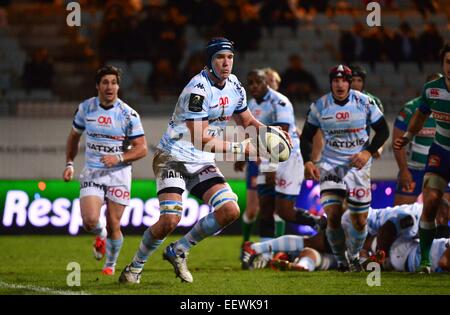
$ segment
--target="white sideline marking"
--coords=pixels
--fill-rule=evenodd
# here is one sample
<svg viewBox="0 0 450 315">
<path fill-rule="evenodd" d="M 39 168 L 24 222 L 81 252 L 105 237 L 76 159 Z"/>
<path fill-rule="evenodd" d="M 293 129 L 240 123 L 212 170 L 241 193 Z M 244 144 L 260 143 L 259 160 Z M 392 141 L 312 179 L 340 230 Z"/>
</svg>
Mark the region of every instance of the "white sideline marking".
<svg viewBox="0 0 450 315">
<path fill-rule="evenodd" d="M 83 291 L 58 290 L 46 287 L 43 287 L 31 285 L 24 285 L 20 284 L 8 283 L 1 281 L 0 282 L 0 288 L 13 289 L 23 289 L 30 290 L 36 292 L 49 294 L 56 295 L 90 295 L 90 293 Z"/>
</svg>

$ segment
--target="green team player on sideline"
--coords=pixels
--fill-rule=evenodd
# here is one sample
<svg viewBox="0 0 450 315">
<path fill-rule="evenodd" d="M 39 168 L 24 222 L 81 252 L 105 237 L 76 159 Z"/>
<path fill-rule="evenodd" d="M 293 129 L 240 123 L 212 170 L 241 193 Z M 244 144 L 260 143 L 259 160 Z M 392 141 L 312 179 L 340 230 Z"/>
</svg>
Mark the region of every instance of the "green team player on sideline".
<svg viewBox="0 0 450 315">
<path fill-rule="evenodd" d="M 423 127 L 417 135 L 412 139 L 407 148 L 405 147 L 400 150 L 394 150 L 394 155 L 399 168 L 396 191 L 394 201 L 394 205 L 406 204 L 410 204 L 415 202 L 422 191 L 423 180 L 429 149 L 434 140 L 436 124 L 434 119 L 430 116 L 426 120 Z M 421 95 L 407 102 L 400 111 L 394 123 L 393 134 L 393 143 L 407 131 L 410 120 L 423 101 Z M 439 73 L 427 76 L 426 83 L 438 79 L 443 76 Z"/>
<path fill-rule="evenodd" d="M 436 132 L 433 143 L 430 148 L 424 177 L 423 190 L 424 207 L 419 224 L 419 231 L 421 254 L 422 252 L 419 271 L 423 273 L 430 273 L 431 269 L 431 264 L 429 255 L 431 246 L 436 233 L 436 225 L 435 220 L 439 203 L 450 180 L 450 163 L 447 162 L 450 158 L 450 46 L 450 42 L 447 42 L 441 51 L 440 55 L 443 77 L 434 81 L 429 82 L 424 85 L 422 97 L 423 102 L 413 116 L 409 124 L 407 132 L 401 137 L 395 140 L 394 145 L 394 150 L 399 150 L 413 139 L 414 136 L 422 129 L 427 118 L 432 112 L 436 123 Z"/>
</svg>

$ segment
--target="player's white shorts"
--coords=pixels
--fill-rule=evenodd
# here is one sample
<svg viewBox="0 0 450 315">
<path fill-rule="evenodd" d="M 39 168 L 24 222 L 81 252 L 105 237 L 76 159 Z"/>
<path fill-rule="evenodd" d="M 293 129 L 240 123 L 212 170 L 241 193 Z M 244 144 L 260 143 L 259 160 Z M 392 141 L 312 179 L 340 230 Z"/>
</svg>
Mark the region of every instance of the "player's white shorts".
<svg viewBox="0 0 450 315">
<path fill-rule="evenodd" d="M 419 247 L 419 239 L 414 239 L 399 237 L 394 242 L 391 246 L 390 253 L 390 262 L 394 270 L 403 272 L 404 271 L 412 272 L 415 270 L 415 263 L 414 263 L 417 258 L 416 254 Z M 414 270 L 410 270 L 412 267 Z M 420 263 L 420 256 L 419 261 Z"/>
<path fill-rule="evenodd" d="M 153 170 L 156 177 L 157 190 L 158 194 L 166 192 L 179 192 L 181 195 L 183 191 L 187 190 L 192 194 L 201 199 L 204 192 L 213 185 L 219 183 L 225 183 L 224 176 L 216 165 L 210 162 L 200 163 L 188 163 L 175 160 L 170 154 L 160 150 L 157 150 L 153 159 Z"/>
<path fill-rule="evenodd" d="M 276 171 L 276 183 L 275 190 L 276 192 L 288 195 L 299 195 L 301 187 L 304 177 L 304 169 L 303 160 L 300 152 L 292 152 L 288 160 L 283 162 L 279 163 Z M 257 185 L 265 184 L 264 165 L 261 171 L 257 178 Z"/>
<path fill-rule="evenodd" d="M 371 161 L 370 159 L 363 168 L 359 170 L 355 168 L 346 166 L 339 166 L 333 165 L 327 162 L 322 162 L 319 164 L 320 174 L 320 190 L 322 191 L 335 189 L 347 191 L 347 197 L 349 201 L 353 201 L 359 203 L 371 203 L 371 186 L 370 175 Z"/>
<path fill-rule="evenodd" d="M 127 166 L 117 170 L 103 170 L 88 168 L 84 168 L 79 177 L 80 183 L 80 198 L 88 196 L 97 196 L 104 200 L 105 196 L 112 201 L 125 206 L 129 205 L 130 197 L 132 175 L 131 174 L 132 166 Z"/>
</svg>

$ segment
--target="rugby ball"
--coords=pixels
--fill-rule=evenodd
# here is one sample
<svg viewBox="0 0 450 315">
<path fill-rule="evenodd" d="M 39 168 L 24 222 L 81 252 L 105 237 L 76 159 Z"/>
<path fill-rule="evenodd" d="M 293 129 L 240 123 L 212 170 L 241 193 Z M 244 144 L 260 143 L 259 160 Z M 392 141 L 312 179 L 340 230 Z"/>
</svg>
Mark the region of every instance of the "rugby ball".
<svg viewBox="0 0 450 315">
<path fill-rule="evenodd" d="M 261 129 L 259 134 L 260 150 L 262 149 L 266 151 L 270 156 L 272 162 L 283 162 L 289 159 L 292 149 L 292 147 L 282 130 L 272 126 L 268 126 Z"/>
</svg>

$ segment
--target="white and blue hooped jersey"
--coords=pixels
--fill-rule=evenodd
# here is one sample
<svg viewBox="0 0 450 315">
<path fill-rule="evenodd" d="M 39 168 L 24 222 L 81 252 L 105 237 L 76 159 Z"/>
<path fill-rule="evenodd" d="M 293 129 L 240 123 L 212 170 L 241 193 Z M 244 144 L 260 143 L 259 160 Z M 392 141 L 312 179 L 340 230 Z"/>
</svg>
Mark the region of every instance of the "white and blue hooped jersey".
<svg viewBox="0 0 450 315">
<path fill-rule="evenodd" d="M 413 204 L 406 204 L 393 207 L 389 207 L 378 209 L 371 208 L 370 207 L 367 220 L 368 230 L 369 235 L 376 235 L 378 231 L 387 221 L 391 221 L 396 227 L 398 233 L 406 238 L 414 238 L 418 232 L 420 216 L 421 216 L 423 208 L 423 204 L 419 203 L 415 203 Z"/>
<path fill-rule="evenodd" d="M 259 105 L 254 98 L 248 101 L 248 107 L 255 118 L 265 125 L 274 125 L 285 124 L 289 125 L 289 132 L 293 145 L 293 152 L 300 152 L 300 141 L 297 132 L 295 121 L 294 110 L 292 105 L 288 98 L 282 94 L 270 88 Z"/>
<path fill-rule="evenodd" d="M 124 141 L 134 139 L 144 135 L 144 131 L 138 114 L 129 106 L 119 99 L 109 108 L 102 107 L 97 96 L 81 102 L 74 116 L 73 125 L 74 130 L 80 134 L 86 131 L 86 142 L 85 165 L 90 168 L 114 170 L 128 166 L 124 162 L 110 168 L 106 167 L 100 160 L 102 156 L 119 154 L 124 152 Z"/>
<path fill-rule="evenodd" d="M 368 96 L 360 92 L 351 89 L 348 98 L 348 102 L 342 106 L 335 103 L 331 92 L 319 98 L 316 102 L 311 104 L 307 119 L 309 123 L 322 129 L 325 140 L 325 146 L 322 152 L 322 161 L 335 165 L 349 166 L 351 156 L 362 151 L 369 143 L 369 137 L 367 127 L 379 120 L 383 115 L 374 101 Z"/>
<path fill-rule="evenodd" d="M 210 163 L 214 162 L 215 157 L 214 153 L 202 151 L 194 147 L 185 121 L 194 120 L 207 120 L 209 124 L 208 133 L 212 136 L 220 136 L 223 130 L 231 118 L 233 114 L 238 114 L 247 110 L 247 106 L 245 90 L 235 75 L 230 75 L 222 88 L 217 87 L 209 78 L 206 70 L 204 70 L 191 79 L 180 95 L 173 114 L 168 126 L 167 130 L 158 144 L 158 148 L 171 154 L 174 159 L 180 161 L 194 163 Z"/>
</svg>

